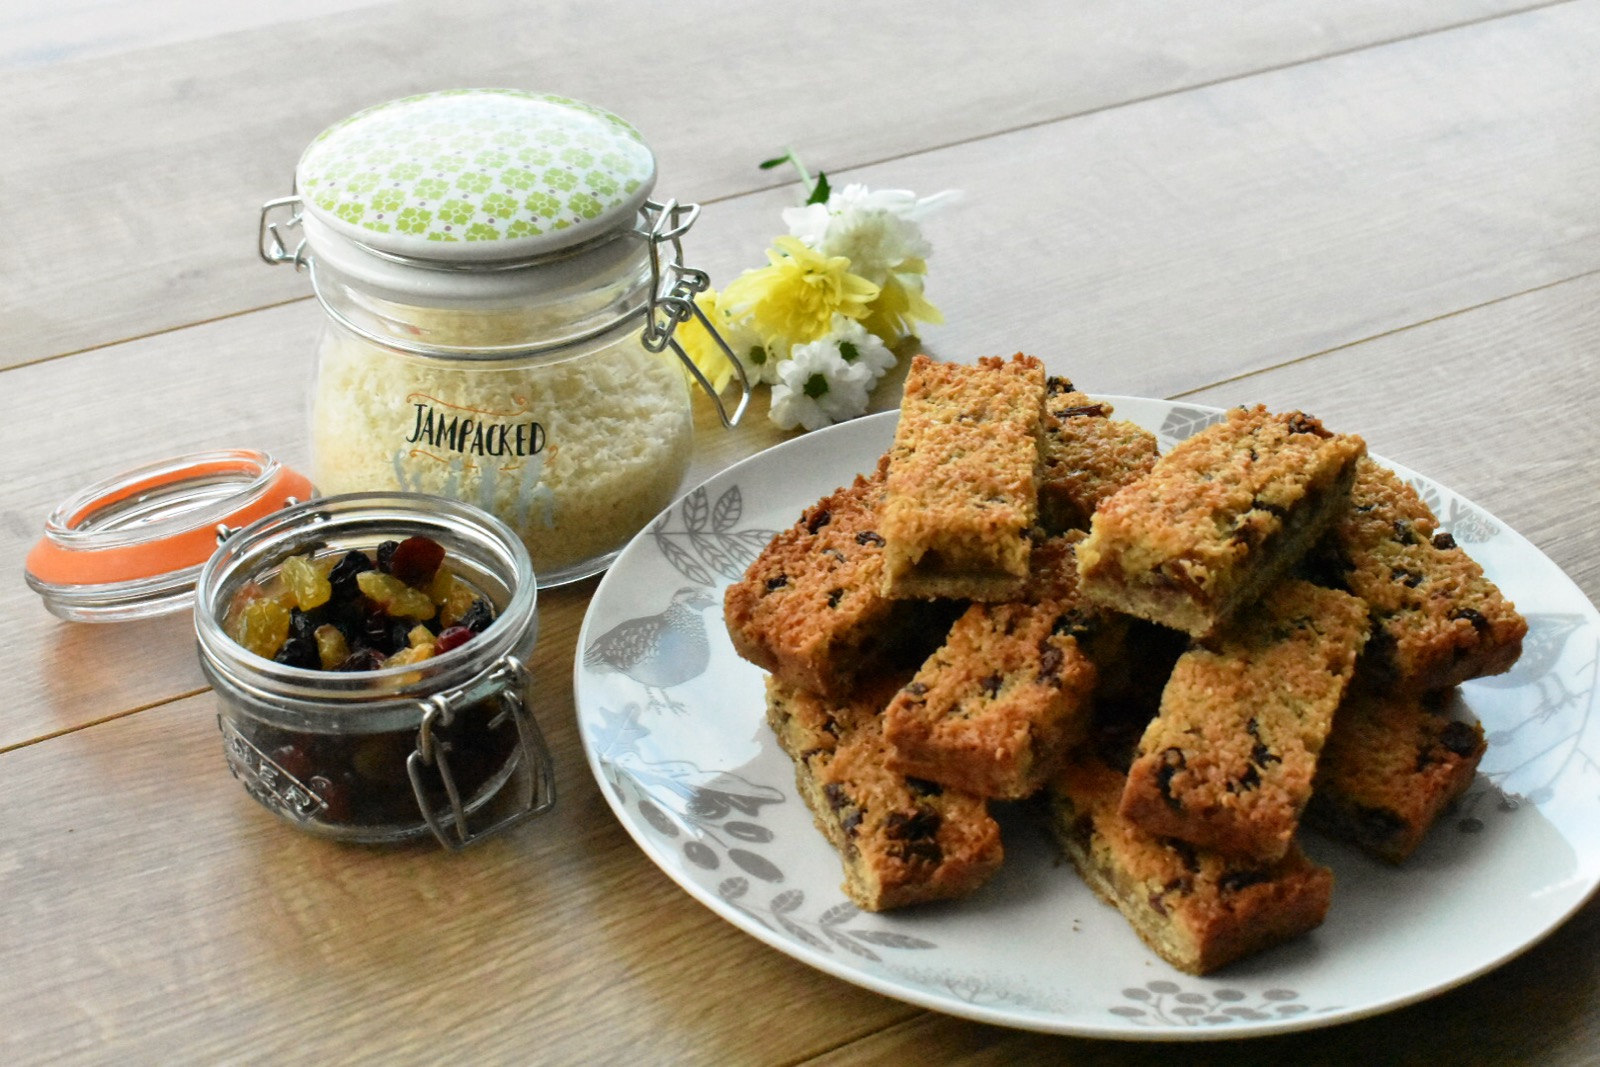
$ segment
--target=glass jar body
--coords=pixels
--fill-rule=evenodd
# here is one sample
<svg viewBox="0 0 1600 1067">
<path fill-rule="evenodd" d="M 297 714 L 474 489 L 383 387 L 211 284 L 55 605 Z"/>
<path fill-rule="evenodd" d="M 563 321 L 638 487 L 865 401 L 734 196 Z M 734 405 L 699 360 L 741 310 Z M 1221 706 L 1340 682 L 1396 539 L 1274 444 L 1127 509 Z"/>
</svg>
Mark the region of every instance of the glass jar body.
<svg viewBox="0 0 1600 1067">
<path fill-rule="evenodd" d="M 217 693 L 218 720 L 230 769 L 258 802 L 302 830 L 346 841 L 377 844 L 433 834 L 453 849 L 501 826 L 480 829 L 491 802 L 498 812 L 506 785 L 517 776 L 522 795 L 506 803 L 522 805 L 506 822 L 543 810 L 552 802 L 548 755 L 531 712 L 531 683 L 523 665 L 537 641 L 536 584 L 525 550 L 510 529 L 469 506 L 401 494 L 358 494 L 299 504 L 235 533 L 204 568 L 197 590 L 196 621 L 202 668 Z M 374 552 L 379 544 L 416 534 L 439 541 L 454 574 L 495 605 L 496 621 L 468 643 L 418 663 L 372 671 L 334 672 L 291 667 L 250 653 L 223 630 L 230 606 L 253 587 L 268 583 L 288 556 L 357 550 Z"/>
<path fill-rule="evenodd" d="M 687 470 L 694 443 L 688 380 L 673 354 L 647 351 L 640 336 L 649 282 L 648 264 L 634 242 L 605 252 L 597 267 L 563 263 L 554 285 L 534 267 L 525 292 L 508 276 L 494 277 L 489 295 L 463 293 L 460 286 L 421 303 L 415 290 L 399 298 L 329 269 L 317 277 L 317 291 L 330 315 L 321 338 L 311 406 L 312 479 L 325 494 L 389 490 L 424 493 L 467 501 L 496 515 L 522 537 L 542 586 L 562 584 L 601 571 L 636 532 L 673 500 Z"/>
</svg>

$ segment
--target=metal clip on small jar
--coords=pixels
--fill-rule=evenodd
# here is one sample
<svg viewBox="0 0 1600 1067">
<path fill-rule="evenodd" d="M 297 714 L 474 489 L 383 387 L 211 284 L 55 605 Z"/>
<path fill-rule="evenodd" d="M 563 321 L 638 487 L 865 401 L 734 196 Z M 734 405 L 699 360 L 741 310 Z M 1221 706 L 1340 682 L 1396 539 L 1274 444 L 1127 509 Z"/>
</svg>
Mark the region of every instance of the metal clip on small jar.
<svg viewBox="0 0 1600 1067">
<path fill-rule="evenodd" d="M 307 148 L 296 169 L 295 194 L 263 205 L 258 249 L 266 262 L 309 270 L 312 288 L 327 314 L 312 399 L 312 478 L 324 492 L 411 491 L 466 500 L 504 519 L 526 543 L 541 585 L 558 585 L 595 573 L 676 496 L 692 452 L 691 378 L 712 397 L 723 425 L 735 425 L 749 401 L 749 378 L 693 298 L 710 286 L 705 273 L 683 264 L 681 240 L 697 218 L 699 207 L 649 199 L 656 177 L 654 157 L 635 128 L 609 112 L 565 98 L 513 90 L 479 89 L 411 96 L 367 109 L 327 129 Z M 731 413 L 675 333 L 692 318 L 731 364 L 742 389 Z"/>
</svg>

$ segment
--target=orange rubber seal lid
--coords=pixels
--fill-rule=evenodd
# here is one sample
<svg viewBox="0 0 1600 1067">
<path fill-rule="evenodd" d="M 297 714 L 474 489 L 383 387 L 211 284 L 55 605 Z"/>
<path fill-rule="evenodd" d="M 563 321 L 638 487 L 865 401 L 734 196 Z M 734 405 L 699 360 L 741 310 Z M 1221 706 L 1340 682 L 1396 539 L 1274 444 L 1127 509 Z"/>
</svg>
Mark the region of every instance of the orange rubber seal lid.
<svg viewBox="0 0 1600 1067">
<path fill-rule="evenodd" d="M 219 534 L 242 527 L 289 504 L 315 495 L 308 478 L 282 465 L 266 453 L 248 450 L 225 450 L 183 456 L 127 471 L 88 488 L 61 503 L 47 519 L 45 533 L 28 554 L 25 565 L 27 580 L 53 610 L 52 595 L 79 599 L 93 596 L 97 587 L 115 596 L 117 587 L 145 583 L 159 586 L 164 576 L 193 585 L 194 575 L 184 574 L 203 565 L 217 549 Z"/>
</svg>

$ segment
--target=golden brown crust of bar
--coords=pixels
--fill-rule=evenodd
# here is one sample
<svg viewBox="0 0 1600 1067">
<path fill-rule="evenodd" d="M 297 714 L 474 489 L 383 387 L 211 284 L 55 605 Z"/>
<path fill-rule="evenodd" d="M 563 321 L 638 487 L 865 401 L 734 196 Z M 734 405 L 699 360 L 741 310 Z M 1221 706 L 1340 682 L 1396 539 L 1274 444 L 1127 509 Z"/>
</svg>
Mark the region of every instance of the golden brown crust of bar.
<svg viewBox="0 0 1600 1067">
<path fill-rule="evenodd" d="M 966 897 L 986 883 L 1003 861 L 1003 848 L 999 829 L 981 798 L 913 779 L 889 770 L 880 712 L 903 678 L 890 677 L 865 681 L 856 695 L 844 701 L 831 701 L 769 677 L 767 684 L 767 718 L 780 744 L 795 762 L 797 786 L 819 829 L 840 854 L 845 876 L 844 891 L 864 910 L 881 911 L 929 901 Z"/>
<path fill-rule="evenodd" d="M 1331 898 L 1333 875 L 1291 845 L 1282 858 L 1267 864 L 1231 859 L 1146 832 L 1119 813 L 1124 777 L 1101 763 L 1088 759 L 1070 762 L 1055 778 L 1048 793 L 1051 829 L 1090 887 L 1106 902 L 1118 908 L 1149 947 L 1176 968 L 1199 976 L 1307 933 L 1323 923 Z"/>
<path fill-rule="evenodd" d="M 875 668 L 923 629 L 929 609 L 914 602 L 893 601 L 881 595 L 883 538 L 876 532 L 877 514 L 884 492 L 882 463 L 871 478 L 858 477 L 852 485 L 838 490 L 809 507 L 792 527 L 779 533 L 724 596 L 724 618 L 733 646 L 740 656 L 797 686 L 829 695 L 844 695 L 861 671 Z"/>
<path fill-rule="evenodd" d="M 1007 360 L 988 356 L 971 365 L 937 362 L 922 355 L 912 358 L 894 443 L 890 451 L 880 531 L 885 538 L 883 592 L 892 597 L 942 597 L 1000 601 L 1014 596 L 1028 576 L 1029 532 L 1037 517 L 1037 472 L 1045 383 L 1043 364 L 1020 353 Z"/>
<path fill-rule="evenodd" d="M 974 604 L 955 622 L 944 642 L 890 702 L 885 712 L 884 734 L 890 746 L 890 766 L 900 772 L 987 797 L 1018 800 L 1035 792 L 1089 729 L 1092 696 L 1099 676 L 1089 650 L 1098 637 L 1102 645 L 1118 625 L 1078 598 L 1072 543 L 1083 535 L 1076 533 L 1036 545 L 1032 555 L 1033 572 L 1025 600 L 1002 604 Z"/>
<path fill-rule="evenodd" d="M 1229 855 L 1271 860 L 1285 854 L 1310 795 L 1315 766 L 1369 630 L 1365 605 L 1355 597 L 1298 580 L 1284 580 L 1226 629 L 1210 647 L 1194 647 L 1179 659 L 1163 692 L 1160 712 L 1145 731 L 1130 771 L 1122 806 L 1123 815 L 1152 833 L 1168 835 Z"/>
<path fill-rule="evenodd" d="M 1113 406 L 1076 390 L 1070 381 L 1055 376 L 1047 381 L 1046 416 L 1043 429 L 1039 491 L 1039 522 L 1049 532 L 1088 528 L 1093 512 L 1116 491 L 1148 474 L 1157 460 L 1157 438 L 1134 423 L 1111 418 Z"/>
<path fill-rule="evenodd" d="M 1328 834 L 1350 842 L 1390 862 L 1400 864 L 1416 849 L 1439 817 L 1471 784 L 1487 744 L 1480 724 L 1456 719 L 1421 698 L 1358 685 L 1338 710 L 1331 733 L 1319 759 L 1312 799 L 1305 813 L 1307 823 Z"/>
<path fill-rule="evenodd" d="M 1090 535 L 1078 553 L 1085 594 L 1104 606 L 1178 629 L 1197 637 L 1208 635 L 1295 564 L 1318 537 L 1346 510 L 1356 460 L 1366 452 L 1361 437 L 1329 433 L 1318 420 L 1299 412 L 1274 414 L 1259 406 L 1232 410 L 1225 419 L 1177 445 L 1145 476 L 1104 501 L 1093 516 Z"/>
<path fill-rule="evenodd" d="M 1518 660 L 1528 624 L 1449 534 L 1441 531 L 1434 515 L 1409 484 L 1368 458 L 1359 464 L 1350 508 L 1330 532 L 1327 541 L 1343 571 L 1344 586 L 1370 604 L 1375 632 L 1368 654 L 1374 671 L 1381 671 L 1392 687 L 1414 693 L 1443 689 L 1477 677 L 1505 672 Z"/>
</svg>

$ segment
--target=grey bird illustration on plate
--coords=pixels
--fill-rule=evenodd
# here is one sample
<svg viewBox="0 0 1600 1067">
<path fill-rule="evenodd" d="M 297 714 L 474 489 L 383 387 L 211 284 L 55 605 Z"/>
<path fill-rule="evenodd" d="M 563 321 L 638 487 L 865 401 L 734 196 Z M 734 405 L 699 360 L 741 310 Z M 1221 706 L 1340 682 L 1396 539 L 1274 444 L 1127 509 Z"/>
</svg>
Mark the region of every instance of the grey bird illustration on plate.
<svg viewBox="0 0 1600 1067">
<path fill-rule="evenodd" d="M 658 614 L 623 621 L 593 641 L 584 652 L 583 665 L 599 671 L 616 671 L 645 686 L 651 708 L 665 708 L 681 714 L 688 709 L 671 698 L 665 691 L 701 675 L 709 663 L 709 643 L 703 611 L 717 602 L 705 592 L 688 586 L 677 590 L 666 609 Z"/>
</svg>

